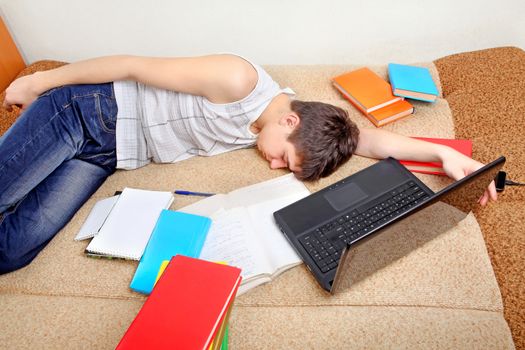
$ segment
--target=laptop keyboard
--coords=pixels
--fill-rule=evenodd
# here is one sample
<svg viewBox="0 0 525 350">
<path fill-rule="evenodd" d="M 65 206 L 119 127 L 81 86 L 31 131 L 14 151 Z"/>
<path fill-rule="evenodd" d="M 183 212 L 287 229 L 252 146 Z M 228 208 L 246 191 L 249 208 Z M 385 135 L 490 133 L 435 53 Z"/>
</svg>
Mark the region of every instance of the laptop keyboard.
<svg viewBox="0 0 525 350">
<path fill-rule="evenodd" d="M 429 197 L 414 181 L 410 181 L 392 190 L 388 193 L 360 207 L 342 215 L 311 232 L 304 235 L 299 238 L 300 242 L 316 263 L 320 270 L 325 273 L 337 267 L 341 253 L 347 243 L 352 243 L 366 235 L 372 230 L 398 216 Z"/>
</svg>

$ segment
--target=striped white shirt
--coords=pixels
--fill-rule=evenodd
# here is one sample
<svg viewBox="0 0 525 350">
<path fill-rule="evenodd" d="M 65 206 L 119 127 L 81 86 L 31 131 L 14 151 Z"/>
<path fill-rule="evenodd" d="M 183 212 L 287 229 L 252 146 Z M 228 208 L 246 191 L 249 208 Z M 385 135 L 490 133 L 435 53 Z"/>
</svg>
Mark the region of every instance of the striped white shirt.
<svg viewBox="0 0 525 350">
<path fill-rule="evenodd" d="M 171 163 L 183 160 L 196 155 L 210 156 L 254 145 L 257 136 L 250 131 L 250 126 L 261 114 L 275 96 L 284 93 L 294 96 L 294 92 L 290 88 L 283 89 L 259 66 L 250 62 L 258 72 L 258 81 L 253 91 L 240 101 L 226 104 L 215 104 L 203 97 L 156 88 L 132 81 L 114 81 L 114 89 L 118 108 L 116 133 L 117 153 L 117 168 L 132 169 L 141 167 L 151 162 L 164 163 Z"/>
</svg>

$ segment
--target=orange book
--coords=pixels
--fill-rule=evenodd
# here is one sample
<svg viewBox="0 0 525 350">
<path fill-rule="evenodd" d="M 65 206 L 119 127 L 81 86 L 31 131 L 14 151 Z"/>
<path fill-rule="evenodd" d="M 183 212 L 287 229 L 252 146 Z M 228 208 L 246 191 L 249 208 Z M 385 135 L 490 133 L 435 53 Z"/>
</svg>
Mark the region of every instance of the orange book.
<svg viewBox="0 0 525 350">
<path fill-rule="evenodd" d="M 465 155 L 472 158 L 472 140 L 458 139 L 432 138 L 417 137 L 412 138 L 419 139 L 425 141 L 448 146 Z M 408 169 L 413 172 L 417 172 L 422 173 L 440 175 L 447 175 L 444 171 L 441 163 L 437 162 L 424 162 L 412 161 L 400 160 L 400 163 L 404 165 Z"/>
<path fill-rule="evenodd" d="M 379 127 L 392 122 L 400 119 L 409 115 L 413 113 L 414 109 L 410 103 L 405 100 L 401 100 L 391 104 L 387 105 L 387 106 L 374 111 L 366 115 L 371 122 L 377 127 Z"/>
<path fill-rule="evenodd" d="M 332 78 L 333 85 L 355 106 L 366 115 L 381 108 L 403 99 L 402 97 L 394 96 L 390 84 L 378 75 L 365 67 Z"/>
</svg>

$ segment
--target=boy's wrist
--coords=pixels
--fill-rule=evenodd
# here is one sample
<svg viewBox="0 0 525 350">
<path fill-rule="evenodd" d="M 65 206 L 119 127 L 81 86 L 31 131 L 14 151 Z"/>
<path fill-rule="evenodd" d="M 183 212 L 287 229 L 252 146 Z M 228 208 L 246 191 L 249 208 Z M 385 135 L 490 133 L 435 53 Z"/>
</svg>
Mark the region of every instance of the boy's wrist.
<svg viewBox="0 0 525 350">
<path fill-rule="evenodd" d="M 455 151 L 454 150 L 447 146 L 441 145 L 436 145 L 437 149 L 437 155 L 439 159 L 439 162 L 444 163 L 448 157 L 449 158 L 451 156 L 451 152 Z"/>
<path fill-rule="evenodd" d="M 34 92 L 38 95 L 40 95 L 54 87 L 51 81 L 53 81 L 52 80 L 50 76 L 49 71 L 40 71 L 34 73 L 34 77 L 35 77 L 33 85 Z"/>
</svg>

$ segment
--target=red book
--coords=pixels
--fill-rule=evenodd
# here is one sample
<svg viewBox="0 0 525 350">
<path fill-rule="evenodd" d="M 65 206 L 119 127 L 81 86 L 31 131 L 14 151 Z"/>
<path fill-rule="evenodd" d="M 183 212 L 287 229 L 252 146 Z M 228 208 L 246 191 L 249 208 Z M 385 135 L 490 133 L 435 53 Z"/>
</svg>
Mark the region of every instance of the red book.
<svg viewBox="0 0 525 350">
<path fill-rule="evenodd" d="M 119 343 L 116 349 L 208 349 L 226 314 L 235 296 L 241 281 L 241 270 L 235 267 L 178 255 L 173 257 L 145 303 Z"/>
<path fill-rule="evenodd" d="M 472 158 L 472 140 L 458 139 L 430 138 L 419 137 L 412 137 L 418 139 L 425 141 L 448 146 L 465 155 Z M 404 165 L 408 169 L 413 172 L 417 172 L 422 173 L 440 175 L 446 175 L 442 167 L 442 164 L 438 162 L 424 162 L 412 161 L 400 160 L 400 163 Z"/>
<path fill-rule="evenodd" d="M 431 174 L 436 175 L 447 175 L 443 170 L 443 164 L 436 162 L 418 162 L 410 160 L 400 160 L 399 162 L 405 166 L 409 170 L 415 173 Z M 447 146 L 452 148 L 468 157 L 472 157 L 472 141 L 470 140 L 442 139 L 438 138 L 420 137 L 412 137 L 415 139 L 421 140 Z"/>
</svg>

